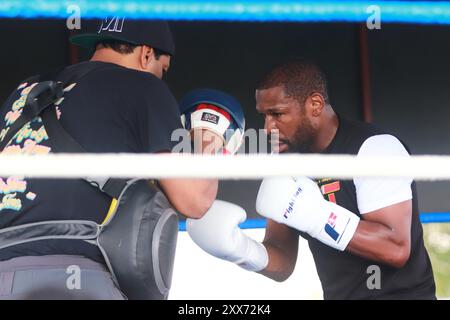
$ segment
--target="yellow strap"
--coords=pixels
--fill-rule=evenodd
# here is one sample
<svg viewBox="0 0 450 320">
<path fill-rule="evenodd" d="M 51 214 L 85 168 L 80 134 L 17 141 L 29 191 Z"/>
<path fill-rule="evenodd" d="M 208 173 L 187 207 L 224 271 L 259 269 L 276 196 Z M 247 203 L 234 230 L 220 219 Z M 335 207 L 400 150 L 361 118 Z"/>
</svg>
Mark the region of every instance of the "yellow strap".
<svg viewBox="0 0 450 320">
<path fill-rule="evenodd" d="M 104 220 L 104 221 L 100 224 L 103 225 L 108 221 L 115 211 L 117 204 L 117 199 L 113 198 L 111 202 L 110 207 L 106 216 Z"/>
</svg>

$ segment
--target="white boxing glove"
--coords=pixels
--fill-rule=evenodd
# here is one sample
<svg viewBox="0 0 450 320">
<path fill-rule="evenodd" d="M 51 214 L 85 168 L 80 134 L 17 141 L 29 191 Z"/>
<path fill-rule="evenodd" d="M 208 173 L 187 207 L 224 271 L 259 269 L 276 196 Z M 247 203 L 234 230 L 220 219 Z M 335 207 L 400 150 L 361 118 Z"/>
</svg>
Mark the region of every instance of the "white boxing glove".
<svg viewBox="0 0 450 320">
<path fill-rule="evenodd" d="M 307 233 L 325 244 L 339 250 L 344 251 L 354 234 L 358 225 L 360 219 L 357 215 L 346 209 L 334 203 L 325 200 L 319 188 L 315 182 L 308 178 L 304 177 L 286 177 L 284 178 L 268 178 L 263 180 L 258 193 L 256 204 L 256 209 L 259 214 L 265 217 Z"/>
<path fill-rule="evenodd" d="M 238 225 L 246 220 L 246 214 L 244 209 L 234 204 L 220 200 L 216 200 L 206 214 L 200 219 L 187 219 L 186 224 L 187 232 L 195 243 L 206 252 L 218 258 L 232 262 L 249 271 L 259 271 L 265 268 L 268 263 L 268 256 L 267 251 L 264 245 L 250 238 L 240 229 Z"/>
</svg>

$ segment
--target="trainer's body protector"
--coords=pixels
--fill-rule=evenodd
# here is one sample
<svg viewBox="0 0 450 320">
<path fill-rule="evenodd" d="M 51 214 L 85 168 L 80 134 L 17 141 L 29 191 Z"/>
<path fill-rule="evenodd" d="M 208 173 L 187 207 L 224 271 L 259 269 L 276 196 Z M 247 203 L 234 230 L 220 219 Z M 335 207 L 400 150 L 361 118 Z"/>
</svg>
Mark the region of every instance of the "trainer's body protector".
<svg viewBox="0 0 450 320">
<path fill-rule="evenodd" d="M 178 217 L 163 193 L 146 180 L 91 179 L 86 178 L 87 182 L 109 195 L 112 199 L 110 210 L 105 220 L 100 224 L 92 221 L 80 220 L 45 221 L 0 229 L 0 249 L 28 242 L 46 239 L 77 239 L 95 243 L 99 248 L 117 284 L 129 299 L 166 299 L 170 288 L 174 261 L 178 229 Z M 51 81 L 43 81 L 31 90 L 28 103 L 32 107 L 23 109 L 31 111 L 17 121 L 17 131 L 21 127 L 20 123 L 29 121 L 41 114 L 50 138 L 54 138 L 55 149 L 59 152 L 85 152 L 60 125 L 56 117 L 54 102 L 61 98 L 63 86 Z M 90 67 L 78 74 L 77 80 L 91 71 Z M 7 134 L 13 136 L 14 132 L 10 130 Z"/>
<path fill-rule="evenodd" d="M 170 290 L 178 230 L 178 217 L 163 194 L 145 180 L 130 181 L 121 194 L 114 209 L 102 224 L 98 224 L 92 221 L 48 221 L 7 228 L 0 230 L 0 249 L 5 248 L 27 242 L 45 239 L 78 239 L 94 243 L 99 247 L 116 282 L 129 299 L 166 299 Z"/>
<path fill-rule="evenodd" d="M 167 299 L 171 283 L 176 247 L 178 231 L 178 216 L 162 192 L 158 190 L 146 180 L 137 180 L 129 183 L 117 201 L 117 207 L 110 217 L 101 225 L 96 242 L 101 251 L 110 270 L 122 291 L 126 294 L 129 299 Z"/>
</svg>

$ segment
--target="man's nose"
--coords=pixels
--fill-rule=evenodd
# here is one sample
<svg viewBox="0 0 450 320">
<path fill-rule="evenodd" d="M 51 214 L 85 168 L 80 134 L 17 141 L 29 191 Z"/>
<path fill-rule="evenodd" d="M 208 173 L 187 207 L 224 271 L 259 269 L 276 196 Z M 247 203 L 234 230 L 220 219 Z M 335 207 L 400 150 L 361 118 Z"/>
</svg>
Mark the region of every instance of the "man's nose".
<svg viewBox="0 0 450 320">
<path fill-rule="evenodd" d="M 271 132 L 277 130 L 277 128 L 275 124 L 275 121 L 273 121 L 272 117 L 268 116 L 265 119 L 264 129 L 265 133 L 265 134 L 269 135 Z"/>
</svg>

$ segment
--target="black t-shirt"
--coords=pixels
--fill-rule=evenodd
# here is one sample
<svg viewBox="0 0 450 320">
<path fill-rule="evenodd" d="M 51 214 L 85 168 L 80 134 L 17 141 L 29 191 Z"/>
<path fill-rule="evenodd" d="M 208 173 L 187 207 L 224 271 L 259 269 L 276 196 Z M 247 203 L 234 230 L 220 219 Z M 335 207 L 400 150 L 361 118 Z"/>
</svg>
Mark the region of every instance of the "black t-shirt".
<svg viewBox="0 0 450 320">
<path fill-rule="evenodd" d="M 170 152 L 176 141 L 171 141 L 172 131 L 181 128 L 180 114 L 176 101 L 164 82 L 151 74 L 122 67 L 114 64 L 99 62 L 85 62 L 70 66 L 57 75 L 57 80 L 65 81 L 72 78 L 75 69 L 96 66 L 78 81 L 65 95 L 64 99 L 57 107 L 58 116 L 63 126 L 88 153 L 143 153 Z M 53 220 L 90 220 L 99 223 L 105 218 L 111 202 L 111 198 L 81 179 L 62 180 L 54 179 L 25 179 L 21 177 L 7 177 L 0 180 L 0 228 L 4 228 L 29 223 Z M 102 263 L 103 259 L 96 246 L 80 240 L 43 240 L 19 245 L 0 250 L 0 260 L 5 260 L 20 256 L 58 254 L 81 255 Z M 51 140 L 47 135 L 40 117 L 25 125 L 5 149 L 3 153 L 14 154 L 46 154 L 51 152 Z M 19 116 L 27 94 L 33 85 L 33 81 L 20 84 L 0 110 L 0 139 L 3 139 L 6 130 Z M 33 161 L 28 164 L 33 167 Z"/>
<path fill-rule="evenodd" d="M 411 229 L 411 250 L 410 257 L 405 266 L 399 269 L 374 261 L 360 257 L 346 251 L 342 252 L 327 246 L 306 234 L 301 235 L 307 239 L 315 261 L 319 277 L 321 281 L 325 299 L 435 299 L 435 285 L 430 260 L 424 246 L 422 226 L 419 217 L 415 183 L 413 182 L 411 186 L 413 210 Z M 407 147 L 396 138 L 385 132 L 365 123 L 350 121 L 340 117 L 339 125 L 336 135 L 324 153 L 329 154 L 350 154 L 357 155 L 364 145 L 378 141 L 389 141 L 389 137 L 396 140 L 400 146 L 407 153 Z M 363 191 L 377 193 L 377 190 L 357 190 L 363 187 L 355 180 L 317 179 L 326 200 L 333 201 L 361 217 L 360 208 L 369 207 L 374 203 L 358 203 L 363 201 L 361 195 Z M 367 284 L 373 284 L 373 278 L 368 279 L 375 273 L 371 266 L 379 266 L 379 287 Z M 386 145 L 372 145 L 372 149 L 381 150 L 389 147 Z M 390 182 L 385 179 L 381 182 L 388 188 Z M 378 152 L 373 150 L 372 155 Z"/>
</svg>

